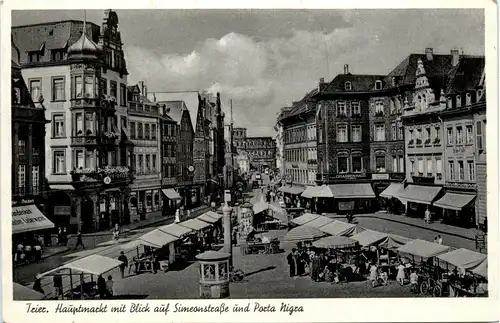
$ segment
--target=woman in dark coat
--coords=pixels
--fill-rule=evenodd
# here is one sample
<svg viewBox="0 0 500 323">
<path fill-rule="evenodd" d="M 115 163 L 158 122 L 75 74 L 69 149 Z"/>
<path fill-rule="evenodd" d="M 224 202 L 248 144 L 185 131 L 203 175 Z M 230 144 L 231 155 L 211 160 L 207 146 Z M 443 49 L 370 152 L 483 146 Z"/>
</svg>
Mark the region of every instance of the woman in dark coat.
<svg viewBox="0 0 500 323">
<path fill-rule="evenodd" d="M 104 277 L 101 276 L 103 275 L 99 275 L 97 281 L 97 286 L 100 299 L 105 299 L 107 295 L 106 281 L 105 281 Z"/>
<path fill-rule="evenodd" d="M 296 270 L 297 268 L 297 263 L 296 250 L 295 248 L 291 250 L 293 251 L 289 253 L 287 257 L 287 263 L 288 261 L 290 277 L 292 277 L 296 276 L 297 272 Z"/>
</svg>

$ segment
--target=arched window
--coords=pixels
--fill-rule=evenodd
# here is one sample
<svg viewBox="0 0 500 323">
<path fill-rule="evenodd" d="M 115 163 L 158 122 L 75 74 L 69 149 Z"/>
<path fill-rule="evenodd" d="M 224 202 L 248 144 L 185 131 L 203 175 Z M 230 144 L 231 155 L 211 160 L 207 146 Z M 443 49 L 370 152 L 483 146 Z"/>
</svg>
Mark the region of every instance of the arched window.
<svg viewBox="0 0 500 323">
<path fill-rule="evenodd" d="M 456 107 L 461 107 L 462 103 L 461 101 L 462 101 L 461 97 L 462 96 L 458 95 L 456 97 Z"/>
<path fill-rule="evenodd" d="M 466 93 L 466 105 L 470 105 L 471 103 L 471 93 Z"/>
</svg>

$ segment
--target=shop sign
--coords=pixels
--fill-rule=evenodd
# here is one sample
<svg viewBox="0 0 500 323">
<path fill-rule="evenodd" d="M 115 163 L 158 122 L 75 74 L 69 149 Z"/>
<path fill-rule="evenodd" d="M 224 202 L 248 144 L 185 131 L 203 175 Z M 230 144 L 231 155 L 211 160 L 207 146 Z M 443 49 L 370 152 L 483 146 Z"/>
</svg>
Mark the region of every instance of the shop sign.
<svg viewBox="0 0 500 323">
<path fill-rule="evenodd" d="M 54 215 L 59 216 L 69 215 L 71 212 L 71 207 L 69 206 L 54 206 Z"/>
<path fill-rule="evenodd" d="M 485 234 L 481 233 L 480 234 L 476 234 L 475 238 L 476 248 L 476 249 L 481 250 L 485 250 L 486 248 L 486 238 Z"/>
<path fill-rule="evenodd" d="M 334 178 L 339 179 L 349 179 L 362 178 L 366 177 L 366 174 L 362 173 L 352 173 L 348 174 L 336 174 L 334 177 Z"/>
<path fill-rule="evenodd" d="M 463 146 L 459 146 L 457 147 L 453 147 L 453 153 L 456 154 L 464 154 L 465 152 L 465 147 Z"/>
<path fill-rule="evenodd" d="M 388 180 L 389 178 L 389 174 L 385 173 L 386 174 L 372 174 L 372 180 Z"/>
<path fill-rule="evenodd" d="M 21 199 L 13 201 L 12 205 L 17 205 L 30 204 L 34 204 L 34 199 Z"/>
<path fill-rule="evenodd" d="M 293 163 L 292 166 L 292 168 L 299 168 L 299 165 L 295 163 Z"/>
<path fill-rule="evenodd" d="M 344 211 L 349 210 L 353 210 L 354 208 L 354 202 L 352 201 L 346 202 L 342 202 L 340 201 L 339 200 L 338 205 L 339 210 Z"/>
<path fill-rule="evenodd" d="M 390 176 L 390 179 L 395 180 L 403 180 L 405 176 L 405 174 L 403 173 L 392 173 L 388 176 Z"/>
</svg>

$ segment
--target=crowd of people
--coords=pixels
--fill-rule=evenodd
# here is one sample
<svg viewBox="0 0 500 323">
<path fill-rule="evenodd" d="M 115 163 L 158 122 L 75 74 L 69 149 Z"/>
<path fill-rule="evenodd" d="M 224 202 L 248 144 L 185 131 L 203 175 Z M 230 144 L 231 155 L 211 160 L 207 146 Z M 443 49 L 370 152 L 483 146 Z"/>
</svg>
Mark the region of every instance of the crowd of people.
<svg viewBox="0 0 500 323">
<path fill-rule="evenodd" d="M 26 237 L 13 242 L 14 249 L 13 252 L 13 262 L 14 266 L 34 262 L 39 263 L 42 257 L 44 246 L 44 241 L 43 237 L 39 235 Z"/>
</svg>

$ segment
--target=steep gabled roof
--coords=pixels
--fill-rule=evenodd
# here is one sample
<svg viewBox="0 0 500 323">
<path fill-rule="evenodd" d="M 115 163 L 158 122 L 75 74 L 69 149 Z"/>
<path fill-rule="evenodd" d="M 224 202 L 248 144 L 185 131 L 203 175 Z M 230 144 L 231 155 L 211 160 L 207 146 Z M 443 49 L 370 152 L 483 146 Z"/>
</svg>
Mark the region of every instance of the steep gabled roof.
<svg viewBox="0 0 500 323">
<path fill-rule="evenodd" d="M 485 66 L 485 58 L 478 56 L 462 56 L 460 59 L 459 64 L 450 71 L 449 76 L 449 80 L 448 85 L 445 92 L 449 94 L 467 91 L 474 90 L 479 86 L 484 72 Z"/>
<path fill-rule="evenodd" d="M 155 92 L 151 95 L 161 104 L 171 101 L 179 101 L 184 102 L 185 108 L 189 111 L 191 123 L 194 132 L 196 128 L 196 123 L 198 112 L 198 91 L 190 91 L 188 92 Z M 180 117 L 179 120 L 180 123 Z"/>
<path fill-rule="evenodd" d="M 349 74 L 340 74 L 335 77 L 325 88 L 321 93 L 329 94 L 339 92 L 367 92 L 371 90 L 375 85 L 375 81 L 382 80 L 386 77 L 383 75 L 376 75 L 354 74 Z M 351 83 L 351 90 L 346 90 L 345 85 L 346 81 Z"/>
</svg>

